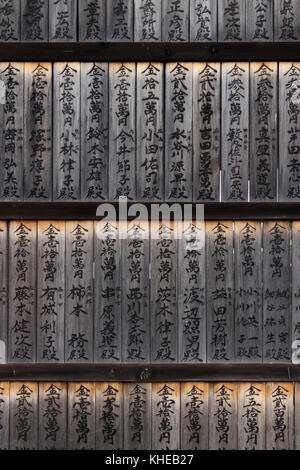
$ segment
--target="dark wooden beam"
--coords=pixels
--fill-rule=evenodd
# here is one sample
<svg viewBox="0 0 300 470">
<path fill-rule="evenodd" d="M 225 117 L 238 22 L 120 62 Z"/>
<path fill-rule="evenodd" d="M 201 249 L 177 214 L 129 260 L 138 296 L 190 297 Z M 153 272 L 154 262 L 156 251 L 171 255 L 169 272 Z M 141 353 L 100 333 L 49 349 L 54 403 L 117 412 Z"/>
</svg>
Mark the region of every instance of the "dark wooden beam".
<svg viewBox="0 0 300 470">
<path fill-rule="evenodd" d="M 294 61 L 300 53 L 300 42 L 283 43 L 285 42 L 245 43 L 158 43 L 35 43 L 26 43 L 18 42 L 14 43 L 0 43 L 0 61 L 34 61 L 38 62 L 49 61 L 146 61 L 231 61 L 252 61 Z"/>
<path fill-rule="evenodd" d="M 300 366 L 288 364 L 61 364 L 30 364 L 0 364 L 0 381 L 108 381 L 137 382 L 198 381 L 216 382 L 221 381 L 263 381 L 300 381 Z"/>
</svg>

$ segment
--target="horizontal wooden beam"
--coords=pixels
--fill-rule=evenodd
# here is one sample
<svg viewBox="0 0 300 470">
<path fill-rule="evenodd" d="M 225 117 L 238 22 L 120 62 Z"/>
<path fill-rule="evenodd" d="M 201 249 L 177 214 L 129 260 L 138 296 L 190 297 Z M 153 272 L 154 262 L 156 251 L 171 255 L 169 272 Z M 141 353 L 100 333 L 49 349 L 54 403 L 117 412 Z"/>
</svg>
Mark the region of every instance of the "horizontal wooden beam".
<svg viewBox="0 0 300 470">
<path fill-rule="evenodd" d="M 78 43 L 27 43 L 18 42 L 0 44 L 0 61 L 34 61 L 38 62 L 49 61 L 166 61 L 265 61 L 294 61 L 300 53 L 300 42 L 272 42 L 258 43 L 252 42 L 236 43 Z"/>
<path fill-rule="evenodd" d="M 96 211 L 100 203 L 88 202 L 69 202 L 65 203 L 59 202 L 45 202 L 41 203 L 37 202 L 27 203 L 4 202 L 0 204 L 0 220 L 50 220 L 54 219 L 59 220 L 97 220 Z M 204 215 L 206 220 L 290 220 L 300 220 L 300 203 L 225 203 L 214 202 L 214 203 L 204 203 Z M 151 213 L 151 203 L 140 202 L 147 207 L 149 216 Z M 189 204 L 193 204 L 194 217 L 196 212 L 196 204 L 191 202 L 186 201 L 180 205 Z M 106 201 L 115 206 L 118 217 L 118 203 Z M 134 203 L 128 203 L 128 208 L 129 206 Z M 167 204 L 173 204 L 168 201 Z M 163 202 L 158 203 L 163 205 Z"/>
<path fill-rule="evenodd" d="M 127 364 L 45 364 L 0 364 L 0 381 L 110 381 L 135 382 L 199 381 L 217 382 L 222 381 L 259 381 L 263 382 L 268 381 L 300 381 L 300 366 L 289 364 Z"/>
</svg>

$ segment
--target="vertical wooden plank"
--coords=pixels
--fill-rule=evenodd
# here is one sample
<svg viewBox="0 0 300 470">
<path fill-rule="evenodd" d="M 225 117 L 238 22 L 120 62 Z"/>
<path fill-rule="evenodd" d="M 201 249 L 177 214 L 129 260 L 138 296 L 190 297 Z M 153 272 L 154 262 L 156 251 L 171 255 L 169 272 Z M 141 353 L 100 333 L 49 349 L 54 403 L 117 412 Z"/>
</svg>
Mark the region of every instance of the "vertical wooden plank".
<svg viewBox="0 0 300 470">
<path fill-rule="evenodd" d="M 141 384 L 135 383 L 137 384 L 124 384 L 124 450 L 151 450 L 151 414 L 152 410 L 151 405 L 151 384 L 147 384 L 143 383 Z"/>
<path fill-rule="evenodd" d="M 265 383 L 238 383 L 238 446 L 239 450 L 265 450 Z"/>
<path fill-rule="evenodd" d="M 205 281 L 206 277 L 205 268 L 205 230 L 204 221 L 184 221 L 182 237 L 178 242 L 178 326 L 179 362 L 194 362 L 192 363 L 206 362 L 206 308 Z"/>
<path fill-rule="evenodd" d="M 112 450 L 123 450 L 123 385 L 120 383 L 107 383 L 103 382 L 96 384 L 96 449 L 109 451 Z"/>
<path fill-rule="evenodd" d="M 294 396 L 295 416 L 295 446 L 295 450 L 299 450 L 300 448 L 300 383 L 297 381 L 294 385 L 294 392 L 295 396 Z"/>
<path fill-rule="evenodd" d="M 137 114 L 137 169 L 138 173 L 137 184 L 137 199 L 151 201 L 160 200 L 164 200 L 164 131 L 163 98 L 164 68 L 163 63 L 144 63 L 142 62 L 137 64 L 137 106 L 136 110 Z"/>
<path fill-rule="evenodd" d="M 261 63 L 251 62 L 250 67 L 250 153 L 251 157 L 250 162 L 250 197 L 251 201 L 277 201 L 277 165 L 278 153 L 277 130 L 277 95 L 278 91 L 277 82 L 277 63 Z"/>
<path fill-rule="evenodd" d="M 292 250 L 291 254 L 292 266 L 292 283 L 291 281 L 292 296 L 292 347 L 294 351 L 295 357 L 292 357 L 293 363 L 295 359 L 297 362 L 299 358 L 300 340 L 300 280 L 299 276 L 300 262 L 300 221 L 292 221 Z"/>
<path fill-rule="evenodd" d="M 254 0 L 250 1 L 246 1 L 246 40 L 250 42 L 255 41 L 255 42 L 264 41 L 273 41 L 273 18 L 274 14 L 273 9 L 273 0 Z"/>
<path fill-rule="evenodd" d="M 208 390 L 209 384 L 207 383 L 200 382 L 192 383 L 186 382 L 181 384 L 181 441 L 180 450 L 208 450 L 208 437 L 209 433 L 208 420 L 208 405 L 209 395 Z"/>
<path fill-rule="evenodd" d="M 66 223 L 66 289 L 65 312 L 65 362 L 93 362 L 93 352 L 94 348 L 93 341 L 94 334 L 93 329 L 93 325 L 94 321 L 93 316 L 93 221 L 74 221 Z"/>
<path fill-rule="evenodd" d="M 49 383 L 39 382 L 39 450 L 67 450 L 67 383 Z"/>
<path fill-rule="evenodd" d="M 133 41 L 133 0 L 108 0 L 107 3 L 107 42 L 129 42 Z"/>
<path fill-rule="evenodd" d="M 53 184 L 54 199 L 64 201 L 72 201 L 80 198 L 80 63 L 67 63 L 56 62 L 54 65 L 54 95 L 53 114 L 55 118 L 53 122 Z"/>
<path fill-rule="evenodd" d="M 220 193 L 220 159 L 221 137 L 221 103 L 220 101 L 221 89 L 220 63 L 198 63 L 193 63 L 193 149 L 194 153 L 193 162 L 193 199 L 196 201 L 219 201 Z"/>
<path fill-rule="evenodd" d="M 50 22 L 49 27 L 49 34 L 50 42 L 73 42 L 77 41 L 77 0 L 49 0 L 49 18 Z"/>
<path fill-rule="evenodd" d="M 290 280 L 290 222 L 274 221 L 265 221 L 263 228 L 263 247 L 264 251 L 263 260 L 263 312 L 264 330 L 263 343 L 264 355 L 263 353 L 264 362 L 289 362 L 291 358 L 291 303 Z"/>
<path fill-rule="evenodd" d="M 96 434 L 95 421 L 96 412 L 95 397 L 95 383 L 88 382 L 81 383 L 68 383 L 68 450 L 95 450 L 95 438 Z"/>
<path fill-rule="evenodd" d="M 6 91 L 5 96 L 5 105 L 0 106 L 0 165 L 1 169 L 0 174 L 0 200 L 5 201 L 22 200 L 23 196 L 23 136 L 24 118 L 23 114 L 24 100 L 24 63 L 1 63 L 0 65 L 0 79 L 4 82 Z"/>
<path fill-rule="evenodd" d="M 246 37 L 246 0 L 218 0 L 218 41 L 221 42 L 228 41 L 232 42 L 237 41 L 245 41 Z"/>
<path fill-rule="evenodd" d="M 121 339 L 122 335 L 121 326 L 121 268 L 120 264 L 121 256 L 121 243 L 119 237 L 119 226 L 114 222 L 100 221 L 94 223 L 94 241 L 95 263 L 95 295 L 94 300 L 95 304 L 94 335 L 94 358 L 95 362 L 117 362 L 121 361 Z"/>
<path fill-rule="evenodd" d="M 152 450 L 177 450 L 180 446 L 180 383 L 152 383 Z"/>
<path fill-rule="evenodd" d="M 236 450 L 238 441 L 237 436 L 237 389 L 238 385 L 235 383 L 216 383 L 210 384 L 209 417 L 209 450 Z"/>
<path fill-rule="evenodd" d="M 206 292 L 207 300 L 207 362 L 224 362 L 233 361 L 234 357 L 234 339 L 233 288 L 233 245 L 232 222 L 220 222 L 206 222 L 206 270 L 206 282 L 207 288 Z"/>
<path fill-rule="evenodd" d="M 300 39 L 300 3 L 296 0 L 274 0 L 274 41 L 294 41 Z"/>
<path fill-rule="evenodd" d="M 163 42 L 189 42 L 189 6 L 190 0 L 164 0 L 162 3 L 162 38 Z"/>
<path fill-rule="evenodd" d="M 192 119 L 193 91 L 193 80 L 192 63 L 166 63 L 166 89 L 165 108 L 167 113 L 165 117 L 166 127 L 165 147 L 166 169 L 166 200 L 192 200 L 192 138 Z"/>
<path fill-rule="evenodd" d="M 19 41 L 21 36 L 20 31 L 20 0 L 0 0 L 0 42 L 10 42 Z"/>
<path fill-rule="evenodd" d="M 294 396 L 293 383 L 266 383 L 266 450 L 290 450 L 294 449 Z"/>
<path fill-rule="evenodd" d="M 9 450 L 9 410 L 10 388 L 10 382 L 0 382 L 0 450 Z"/>
<path fill-rule="evenodd" d="M 78 8 L 79 32 L 78 30 L 79 42 L 101 42 L 106 40 L 106 0 L 79 0 Z"/>
<path fill-rule="evenodd" d="M 9 413 L 10 417 L 10 450 L 38 450 L 38 384 L 35 382 L 21 383 L 23 382 L 10 382 L 10 409 Z"/>
<path fill-rule="evenodd" d="M 152 42 L 161 41 L 162 33 L 162 2 L 163 0 L 135 0 L 134 5 L 134 38 L 135 42 Z"/>
<path fill-rule="evenodd" d="M 300 134 L 299 129 L 300 119 L 299 115 L 300 111 L 299 94 L 300 66 L 300 62 L 288 63 L 281 62 L 279 65 L 279 161 L 279 201 L 300 201 Z"/>
<path fill-rule="evenodd" d="M 190 0 L 190 42 L 206 42 L 210 41 L 217 42 L 217 0 Z"/>
<path fill-rule="evenodd" d="M 81 63 L 81 172 L 80 176 L 81 180 L 81 199 L 90 201 L 107 199 L 108 195 L 108 63 Z"/>
<path fill-rule="evenodd" d="M 235 357 L 238 362 L 252 362 L 257 363 L 262 362 L 262 333 L 263 329 L 262 308 L 262 242 L 261 223 L 253 221 L 236 221 L 234 224 L 234 249 L 235 271 Z"/>
<path fill-rule="evenodd" d="M 26 63 L 25 66 L 24 114 L 25 118 L 24 141 L 24 199 L 30 201 L 40 201 L 52 199 L 52 63 Z"/>
<path fill-rule="evenodd" d="M 37 229 L 36 222 L 32 221 L 11 221 L 9 227 L 9 301 L 8 332 L 9 330 L 8 347 L 8 362 L 35 362 L 36 358 L 36 233 Z"/>
<path fill-rule="evenodd" d="M 49 42 L 49 0 L 21 0 L 21 38 L 23 42 Z"/>
<path fill-rule="evenodd" d="M 177 362 L 178 354 L 178 338 L 177 297 L 177 242 L 175 239 L 175 224 L 155 221 L 151 221 L 151 245 L 150 252 L 151 274 L 150 288 L 151 296 L 150 310 L 151 312 L 151 356 L 153 362 Z"/>
<path fill-rule="evenodd" d="M 64 355 L 65 291 L 65 221 L 39 221 L 38 224 L 37 289 L 37 362 L 64 362 Z"/>
<path fill-rule="evenodd" d="M 129 199 L 135 199 L 136 195 L 136 167 L 135 140 L 136 130 L 135 111 L 136 65 L 133 63 L 109 63 L 109 113 L 114 124 L 110 130 L 109 134 L 110 164 L 109 173 L 110 177 L 109 182 L 109 190 L 110 200 L 118 199 L 121 196 L 125 196 Z"/>
<path fill-rule="evenodd" d="M 123 242 L 121 263 L 122 273 L 122 348 L 122 357 L 123 362 L 150 362 L 150 336 L 149 293 L 150 289 L 149 272 L 149 229 L 147 221 L 134 222 L 128 222 L 127 237 Z"/>
<path fill-rule="evenodd" d="M 222 63 L 222 174 L 222 201 L 248 201 L 248 194 L 249 136 L 248 137 L 249 117 L 249 63 Z"/>
<path fill-rule="evenodd" d="M 0 224 L 0 363 L 5 363 L 7 360 L 7 339 L 8 311 L 8 244 L 8 227 L 6 222 L 1 221 Z"/>
</svg>

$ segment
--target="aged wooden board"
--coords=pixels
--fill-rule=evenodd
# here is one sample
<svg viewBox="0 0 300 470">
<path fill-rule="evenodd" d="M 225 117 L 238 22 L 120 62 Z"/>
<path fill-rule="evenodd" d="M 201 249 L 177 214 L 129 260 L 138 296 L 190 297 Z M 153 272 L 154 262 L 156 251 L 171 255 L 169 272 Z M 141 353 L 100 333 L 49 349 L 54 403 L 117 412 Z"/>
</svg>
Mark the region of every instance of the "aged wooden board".
<svg viewBox="0 0 300 470">
<path fill-rule="evenodd" d="M 39 450 L 63 450 L 67 449 L 67 384 L 58 382 L 53 383 L 49 382 L 39 382 Z"/>
<path fill-rule="evenodd" d="M 8 293 L 9 299 L 9 306 L 8 329 L 9 333 L 8 344 L 8 362 L 36 362 L 36 296 L 35 292 L 36 288 L 36 252 L 37 224 L 33 221 L 11 221 L 9 228 L 9 279 L 11 280 Z"/>
<path fill-rule="evenodd" d="M 25 63 L 24 104 L 24 114 L 25 118 L 24 127 L 24 199 L 30 201 L 43 201 L 52 199 L 52 63 Z"/>
<path fill-rule="evenodd" d="M 10 382 L 10 408 L 9 412 L 10 420 L 9 430 L 10 428 L 10 450 L 38 450 L 38 384 L 35 382 L 29 382 L 25 383 L 19 382 Z"/>
<path fill-rule="evenodd" d="M 164 120 L 163 109 L 164 67 L 162 63 L 146 63 L 142 62 L 137 64 L 137 97 L 136 101 L 137 111 L 137 170 L 138 174 L 137 183 L 137 200 L 164 200 Z"/>
<path fill-rule="evenodd" d="M 7 360 L 7 335 L 8 301 L 8 228 L 6 222 L 1 221 L 0 224 L 0 363 L 5 363 Z"/>
<path fill-rule="evenodd" d="M 210 41 L 217 42 L 217 0 L 190 0 L 190 42 L 205 42 Z"/>
<path fill-rule="evenodd" d="M 300 222 L 295 220 L 292 224 L 292 250 L 291 254 L 292 266 L 292 297 L 291 301 L 292 305 L 292 362 L 296 364 L 300 363 L 300 280 L 299 276 L 300 262 Z"/>
<path fill-rule="evenodd" d="M 54 65 L 54 92 L 53 113 L 55 117 L 53 124 L 53 196 L 55 200 L 62 201 L 70 201 L 80 199 L 80 63 L 68 63 L 56 62 Z"/>
<path fill-rule="evenodd" d="M 68 450 L 95 450 L 95 437 L 96 433 L 95 422 L 96 411 L 95 398 L 95 383 L 89 382 L 78 383 L 68 383 Z"/>
<path fill-rule="evenodd" d="M 183 42 L 189 41 L 189 6 L 190 0 L 163 0 L 162 5 L 162 38 L 163 42 Z"/>
<path fill-rule="evenodd" d="M 149 229 L 147 221 L 128 222 L 127 233 L 127 238 L 123 240 L 121 266 L 122 264 L 122 319 L 122 358 L 123 362 L 150 362 L 150 331 L 149 298 L 150 294 L 149 273 Z"/>
<path fill-rule="evenodd" d="M 0 0 L 0 42 L 8 42 L 19 41 L 21 36 L 20 29 L 20 0 Z"/>
<path fill-rule="evenodd" d="M 151 450 L 175 450 L 180 449 L 180 383 L 152 383 L 152 439 Z"/>
<path fill-rule="evenodd" d="M 119 383 L 109 383 L 104 382 L 96 384 L 96 449 L 109 451 L 112 450 L 122 450 L 124 437 L 123 430 L 123 384 Z"/>
<path fill-rule="evenodd" d="M 238 450 L 265 450 L 265 383 L 238 383 Z"/>
<path fill-rule="evenodd" d="M 178 242 L 178 332 L 179 362 L 193 362 L 197 363 L 206 362 L 206 307 L 205 282 L 206 278 L 205 249 L 205 230 L 204 221 L 184 221 L 182 229 L 182 237 Z"/>
<path fill-rule="evenodd" d="M 262 238 L 261 223 L 252 221 L 235 221 L 234 226 L 235 295 L 235 357 L 237 362 L 252 362 L 257 363 L 262 362 L 263 353 L 262 336 L 263 327 L 262 308 Z"/>
<path fill-rule="evenodd" d="M 106 5 L 107 5 L 107 42 L 129 42 L 133 41 L 133 35 L 134 4 L 133 0 L 109 0 Z"/>
<path fill-rule="evenodd" d="M 129 199 L 135 199 L 136 195 L 136 160 L 135 145 L 136 126 L 135 111 L 136 65 L 133 63 L 109 63 L 109 110 L 110 122 L 109 145 L 110 164 L 109 167 L 109 194 L 110 200 L 117 200 L 121 196 L 125 196 Z"/>
<path fill-rule="evenodd" d="M 292 383 L 266 383 L 266 450 L 289 450 L 294 448 L 294 392 Z"/>
<path fill-rule="evenodd" d="M 249 63 L 223 63 L 222 66 L 222 201 L 248 201 L 248 176 L 249 154 L 249 107 Z"/>
<path fill-rule="evenodd" d="M 215 383 L 209 385 L 209 450 L 228 450 L 237 449 L 238 434 L 237 433 L 237 393 L 238 385 L 235 383 Z"/>
<path fill-rule="evenodd" d="M 277 124 L 277 98 L 278 94 L 277 79 L 278 74 L 277 67 L 277 63 L 263 63 L 251 62 L 250 67 L 250 153 L 251 157 L 250 162 L 250 201 L 277 201 L 277 167 L 278 159 Z"/>
<path fill-rule="evenodd" d="M 22 41 L 35 42 L 33 41 L 42 42 L 48 42 L 49 38 L 49 0 L 22 0 L 18 3 L 21 3 L 21 37 Z"/>
<path fill-rule="evenodd" d="M 166 0 L 135 0 L 134 5 L 134 42 L 152 42 L 161 41 L 162 37 L 162 4 Z"/>
<path fill-rule="evenodd" d="M 246 4 L 246 0 L 218 0 L 218 38 L 219 42 L 228 41 L 232 42 L 235 41 L 245 41 L 246 35 Z"/>
<path fill-rule="evenodd" d="M 87 62 L 81 64 L 81 172 L 80 176 L 81 182 L 81 200 L 100 201 L 108 198 L 108 92 L 108 64 L 99 62 L 91 63 Z"/>
<path fill-rule="evenodd" d="M 79 23 L 78 28 L 78 36 L 80 42 L 100 42 L 105 41 L 106 37 L 106 0 L 79 0 L 78 9 L 78 17 Z"/>
<path fill-rule="evenodd" d="M 9 450 L 9 404 L 10 386 L 10 382 L 0 382 L 0 450 Z"/>
<path fill-rule="evenodd" d="M 93 312 L 93 221 L 75 222 L 66 222 L 66 257 L 65 314 L 65 362 L 93 362 L 93 357 L 94 347 L 93 342 L 94 336 L 93 327 L 94 323 Z"/>
<path fill-rule="evenodd" d="M 165 194 L 166 200 L 192 200 L 193 193 L 192 188 L 192 120 L 193 88 L 193 63 L 176 63 L 170 62 L 166 64 L 165 78 L 166 84 L 165 108 L 167 111 L 165 127 L 165 172 L 166 170 L 165 181 L 166 189 Z"/>
<path fill-rule="evenodd" d="M 49 18 L 50 22 L 49 27 L 49 37 L 51 42 L 73 42 L 77 40 L 77 0 L 49 0 Z"/>
<path fill-rule="evenodd" d="M 287 63 L 281 62 L 279 64 L 279 127 L 280 131 L 279 138 L 279 201 L 287 201 L 292 202 L 300 200 L 300 130 L 299 132 L 300 119 L 299 115 L 300 111 L 300 103 L 299 99 L 300 87 L 300 62 Z"/>
<path fill-rule="evenodd" d="M 124 396 L 124 450 L 151 450 L 151 411 L 152 413 L 151 405 L 152 401 L 151 392 L 151 384 L 137 383 L 131 384 L 123 384 Z"/>
<path fill-rule="evenodd" d="M 5 201 L 22 200 L 23 196 L 23 146 L 24 118 L 23 114 L 24 98 L 24 64 L 19 62 L 9 63 L 2 62 L 0 65 L 0 80 L 4 81 L 5 91 L 5 105 L 0 105 L 0 196 L 0 200 Z"/>
<path fill-rule="evenodd" d="M 295 412 L 295 450 L 299 450 L 300 448 L 300 383 L 298 382 L 294 384 L 294 388 Z"/>
<path fill-rule="evenodd" d="M 103 221 L 105 220 L 94 223 L 94 249 L 95 267 L 94 296 L 94 312 L 95 317 L 94 322 L 94 362 L 119 362 L 122 360 L 121 351 L 121 339 L 122 335 L 121 326 L 121 243 L 119 236 L 119 225 L 114 221 Z"/>
<path fill-rule="evenodd" d="M 37 265 L 37 362 L 64 362 L 64 337 L 65 315 L 65 221 L 38 221 L 38 242 Z M 70 257 L 66 263 L 70 266 Z"/>
<path fill-rule="evenodd" d="M 246 40 L 250 42 L 267 41 L 273 41 L 273 0 L 252 0 L 250 1 L 246 1 Z"/>
<path fill-rule="evenodd" d="M 209 425 L 208 420 L 209 415 L 208 410 L 208 406 L 209 394 L 208 390 L 209 384 L 201 382 L 190 383 L 190 382 L 181 383 L 181 439 L 180 450 L 207 450 L 208 448 Z"/>
<path fill-rule="evenodd" d="M 193 172 L 193 197 L 194 201 L 219 201 L 220 185 L 220 168 L 221 126 L 221 114 L 220 103 L 221 87 L 220 64 L 216 63 L 198 63 L 193 63 Z"/>
<path fill-rule="evenodd" d="M 206 274 L 207 318 L 207 362 L 228 362 L 234 360 L 234 316 L 233 311 L 234 307 L 233 296 L 233 245 L 232 222 L 206 222 L 206 257 L 207 261 Z"/>
<path fill-rule="evenodd" d="M 150 252 L 151 274 L 150 288 L 151 296 L 150 310 L 151 314 L 151 354 L 152 362 L 177 362 L 178 354 L 178 329 L 177 306 L 176 300 L 177 294 L 177 242 L 175 238 L 176 228 L 174 223 L 153 221 L 151 223 L 151 245 Z"/>
<path fill-rule="evenodd" d="M 274 37 L 275 41 L 295 41 L 300 39 L 300 3 L 296 0 L 274 0 Z"/>
<path fill-rule="evenodd" d="M 263 347 L 263 358 L 264 362 L 289 362 L 291 358 L 291 313 L 290 309 L 291 305 L 290 278 L 290 226 L 289 222 L 277 222 L 269 221 L 264 223 L 263 230 L 263 246 L 264 250 L 263 261 L 263 320 L 264 324 Z"/>
</svg>

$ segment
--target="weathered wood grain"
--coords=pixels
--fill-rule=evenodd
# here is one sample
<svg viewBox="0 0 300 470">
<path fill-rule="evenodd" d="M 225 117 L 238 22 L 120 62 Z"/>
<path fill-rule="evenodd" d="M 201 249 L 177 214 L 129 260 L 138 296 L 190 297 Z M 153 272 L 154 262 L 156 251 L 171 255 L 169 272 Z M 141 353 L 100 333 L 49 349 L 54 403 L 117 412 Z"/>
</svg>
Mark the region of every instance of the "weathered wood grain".
<svg viewBox="0 0 300 470">
<path fill-rule="evenodd" d="M 38 450 L 38 384 L 35 382 L 29 382 L 25 383 L 19 382 L 10 382 L 10 398 L 9 402 L 10 406 L 9 415 L 10 419 L 10 423 L 9 427 L 10 431 L 10 450 Z"/>
<path fill-rule="evenodd" d="M 246 1 L 246 40 L 250 42 L 255 41 L 255 42 L 262 41 L 273 41 L 273 21 L 274 17 L 273 4 L 273 0 L 253 0 L 249 1 Z"/>
<path fill-rule="evenodd" d="M 162 5 L 162 36 L 163 42 L 184 42 L 189 41 L 189 6 L 190 0 L 163 0 Z"/>
<path fill-rule="evenodd" d="M 163 98 L 164 90 L 164 67 L 162 63 L 146 63 L 142 62 L 137 64 L 137 97 L 136 102 L 137 124 L 137 199 L 151 201 L 164 200 L 164 173 L 165 169 L 164 160 L 164 116 L 163 112 L 164 108 Z"/>
<path fill-rule="evenodd" d="M 52 383 L 50 382 L 39 382 L 39 450 L 63 450 L 67 449 L 67 384 L 59 382 Z"/>
<path fill-rule="evenodd" d="M 292 280 L 291 284 L 292 294 L 291 304 L 292 314 L 292 323 L 291 327 L 292 333 L 292 362 L 296 364 L 299 362 L 300 356 L 300 288 L 300 280 L 299 276 L 300 262 L 300 225 L 299 221 L 292 221 L 292 230 L 291 234 L 292 238 L 292 249 L 291 253 L 292 267 Z"/>
<path fill-rule="evenodd" d="M 8 344 L 7 340 L 8 310 L 8 227 L 6 222 L 1 221 L 0 224 L 0 363 L 5 363 L 7 360 L 7 348 Z"/>
<path fill-rule="evenodd" d="M 235 289 L 235 357 L 237 362 L 252 362 L 257 363 L 262 362 L 263 355 L 262 334 L 263 328 L 262 305 L 262 236 L 261 223 L 252 221 L 236 221 L 234 224 L 234 235 Z"/>
<path fill-rule="evenodd" d="M 161 41 L 162 37 L 162 4 L 166 0 L 135 0 L 134 5 L 134 42 L 152 42 Z"/>
<path fill-rule="evenodd" d="M 238 383 L 238 446 L 239 450 L 265 450 L 265 383 Z"/>
<path fill-rule="evenodd" d="M 246 4 L 246 0 L 218 0 L 218 38 L 219 42 L 230 41 L 245 41 L 246 37 Z"/>
<path fill-rule="evenodd" d="M 294 447 L 294 392 L 292 383 L 266 383 L 266 450 L 292 450 Z"/>
<path fill-rule="evenodd" d="M 112 42 L 129 42 L 133 41 L 133 35 L 134 4 L 133 0 L 109 0 L 107 3 L 107 41 Z"/>
<path fill-rule="evenodd" d="M 300 448 L 300 383 L 298 382 L 294 384 L 294 396 L 295 404 L 294 402 L 295 410 L 295 450 L 299 450 Z"/>
<path fill-rule="evenodd" d="M 53 183 L 52 176 L 52 63 L 25 63 L 24 104 L 24 115 L 25 119 L 24 126 L 24 199 L 30 201 L 43 201 L 52 199 L 52 187 Z"/>
<path fill-rule="evenodd" d="M 49 18 L 50 22 L 49 27 L 49 37 L 51 42 L 73 42 L 77 40 L 77 0 L 49 0 Z"/>
<path fill-rule="evenodd" d="M 151 450 L 151 416 L 152 412 L 151 405 L 152 401 L 151 392 L 151 384 L 137 383 L 132 384 L 123 384 L 124 402 L 124 450 Z"/>
<path fill-rule="evenodd" d="M 9 450 L 9 410 L 10 388 L 10 382 L 0 382 L 0 450 Z"/>
<path fill-rule="evenodd" d="M 96 433 L 95 422 L 96 410 L 95 383 L 89 382 L 78 383 L 68 383 L 68 450 L 95 450 L 95 439 Z"/>
<path fill-rule="evenodd" d="M 38 228 L 37 276 L 37 362 L 52 362 L 56 363 L 64 361 L 65 300 L 65 240 L 66 230 L 64 221 L 38 221 Z M 67 264 L 69 265 L 70 257 Z"/>
<path fill-rule="evenodd" d="M 81 185 L 81 200 L 100 201 L 108 198 L 108 160 L 109 156 L 108 149 L 108 64 L 99 62 L 91 63 L 87 62 L 81 64 L 81 171 L 80 175 Z"/>
<path fill-rule="evenodd" d="M 0 0 L 0 42 L 12 42 L 19 41 L 21 37 L 20 26 L 20 0 Z"/>
<path fill-rule="evenodd" d="M 105 41 L 106 37 L 106 0 L 79 0 L 78 7 L 78 18 L 79 22 L 78 27 L 78 35 L 79 41 L 84 42 L 101 42 Z"/>
<path fill-rule="evenodd" d="M 123 384 L 119 383 L 109 383 L 104 382 L 96 384 L 96 449 L 109 451 L 114 450 L 122 450 L 124 437 L 123 430 Z"/>
<path fill-rule="evenodd" d="M 238 385 L 235 383 L 217 383 L 209 385 L 209 450 L 228 450 L 237 449 L 238 439 L 237 429 L 238 425 L 237 418 L 237 391 Z"/>
<path fill-rule="evenodd" d="M 49 42 L 49 0 L 22 0 L 19 2 L 21 5 L 21 37 L 22 41 L 35 42 L 33 41 L 42 42 Z"/>
<path fill-rule="evenodd" d="M 93 362 L 93 357 L 94 347 L 93 342 L 94 334 L 93 327 L 94 323 L 93 312 L 93 240 L 93 222 L 89 221 L 83 222 L 75 221 L 66 223 L 66 281 L 65 290 L 66 294 L 65 301 L 65 362 Z"/>
<path fill-rule="evenodd" d="M 151 450 L 176 450 L 180 448 L 180 383 L 154 383 L 152 386 L 152 439 Z"/>
<path fill-rule="evenodd" d="M 208 420 L 209 414 L 208 411 L 208 402 L 209 398 L 208 387 L 209 387 L 208 383 L 198 382 L 193 383 L 189 382 L 181 383 L 181 439 L 180 450 L 208 450 L 208 444 L 209 429 Z"/>
<path fill-rule="evenodd" d="M 300 3 L 296 0 L 274 0 L 274 37 L 275 41 L 296 41 L 300 39 Z"/>
<path fill-rule="evenodd" d="M 210 41 L 217 42 L 217 0 L 190 0 L 190 42 L 205 42 Z"/>
</svg>

